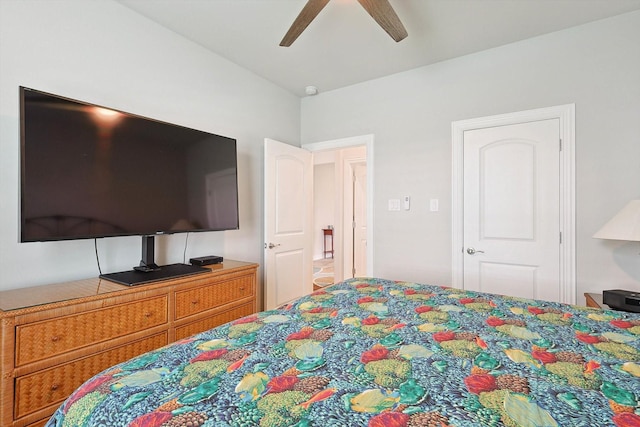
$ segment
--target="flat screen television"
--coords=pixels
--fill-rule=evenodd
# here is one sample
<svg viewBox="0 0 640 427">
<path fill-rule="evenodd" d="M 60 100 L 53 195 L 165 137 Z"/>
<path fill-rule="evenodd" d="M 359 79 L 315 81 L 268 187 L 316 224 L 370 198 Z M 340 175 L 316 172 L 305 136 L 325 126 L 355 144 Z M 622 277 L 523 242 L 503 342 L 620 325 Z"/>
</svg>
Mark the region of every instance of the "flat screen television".
<svg viewBox="0 0 640 427">
<path fill-rule="evenodd" d="M 148 281 L 162 269 L 153 263 L 153 236 L 172 233 L 229 230 L 239 229 L 236 140 L 231 138 L 143 117 L 20 86 L 21 164 L 21 222 L 20 237 L 22 242 L 67 240 L 135 235 L 142 236 L 142 260 L 135 272 L 142 274 L 146 271 L 153 274 L 140 276 L 141 280 Z"/>
</svg>

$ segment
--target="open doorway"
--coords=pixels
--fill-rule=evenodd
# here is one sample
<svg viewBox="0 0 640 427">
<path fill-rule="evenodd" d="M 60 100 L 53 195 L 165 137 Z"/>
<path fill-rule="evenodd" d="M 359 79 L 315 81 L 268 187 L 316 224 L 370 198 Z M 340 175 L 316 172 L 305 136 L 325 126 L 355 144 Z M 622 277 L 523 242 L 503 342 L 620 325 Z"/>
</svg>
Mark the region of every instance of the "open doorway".
<svg viewBox="0 0 640 427">
<path fill-rule="evenodd" d="M 314 153 L 314 220 L 313 241 L 314 290 L 352 277 L 372 276 L 372 237 L 371 222 L 373 205 L 370 195 L 372 191 L 372 164 L 373 136 L 368 136 L 331 141 L 302 146 Z"/>
<path fill-rule="evenodd" d="M 313 222 L 314 226 L 313 257 L 313 284 L 315 290 L 335 283 L 334 261 L 335 257 L 335 245 L 334 234 L 336 207 L 336 193 L 335 156 L 334 151 L 320 152 L 314 155 L 314 173 Z"/>
</svg>

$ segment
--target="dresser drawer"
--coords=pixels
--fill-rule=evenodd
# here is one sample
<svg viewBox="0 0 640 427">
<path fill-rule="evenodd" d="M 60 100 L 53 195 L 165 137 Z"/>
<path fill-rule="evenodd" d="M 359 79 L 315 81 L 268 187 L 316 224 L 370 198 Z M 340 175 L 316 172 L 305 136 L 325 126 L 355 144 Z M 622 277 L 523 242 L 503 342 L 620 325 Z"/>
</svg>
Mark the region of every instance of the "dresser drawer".
<svg viewBox="0 0 640 427">
<path fill-rule="evenodd" d="M 255 292 L 254 279 L 255 275 L 246 275 L 211 285 L 195 288 L 188 290 L 176 292 L 176 306 L 175 311 L 176 319 L 180 319 L 244 298 L 253 296 Z"/>
<path fill-rule="evenodd" d="M 197 333 L 202 332 L 237 319 L 255 313 L 254 302 L 249 302 L 231 309 L 205 318 L 199 321 L 194 322 L 175 328 L 175 338 L 178 340 L 185 338 Z"/>
<path fill-rule="evenodd" d="M 168 344 L 168 336 L 166 331 L 153 336 L 59 366 L 21 377 L 16 379 L 14 415 L 15 420 L 55 404 L 59 404 L 88 379 L 111 366 L 129 359 L 133 357 Z"/>
<path fill-rule="evenodd" d="M 168 298 L 166 294 L 155 298 L 151 298 L 57 318 L 30 324 L 17 326 L 16 335 L 16 366 L 38 361 L 96 343 L 106 341 L 167 323 L 168 319 Z"/>
</svg>

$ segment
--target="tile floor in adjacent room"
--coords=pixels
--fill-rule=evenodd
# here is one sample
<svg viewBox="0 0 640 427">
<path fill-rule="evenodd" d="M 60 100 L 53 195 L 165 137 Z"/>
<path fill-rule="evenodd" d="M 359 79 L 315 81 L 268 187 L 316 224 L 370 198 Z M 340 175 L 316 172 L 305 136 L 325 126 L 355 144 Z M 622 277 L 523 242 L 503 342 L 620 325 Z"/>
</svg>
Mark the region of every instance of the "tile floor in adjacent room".
<svg viewBox="0 0 640 427">
<path fill-rule="evenodd" d="M 334 283 L 334 277 L 333 258 L 324 258 L 324 259 L 313 260 L 313 276 L 314 290 L 316 290 Z"/>
</svg>

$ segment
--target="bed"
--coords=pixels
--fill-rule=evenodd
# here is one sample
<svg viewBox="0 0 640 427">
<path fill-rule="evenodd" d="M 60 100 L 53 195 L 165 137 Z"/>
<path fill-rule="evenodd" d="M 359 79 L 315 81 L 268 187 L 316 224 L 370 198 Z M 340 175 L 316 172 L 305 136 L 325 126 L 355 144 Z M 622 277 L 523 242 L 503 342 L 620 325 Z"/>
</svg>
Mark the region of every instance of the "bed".
<svg viewBox="0 0 640 427">
<path fill-rule="evenodd" d="M 371 427 L 456 426 L 640 426 L 640 314 L 492 295 L 423 284 L 368 278 L 348 280 L 302 298 L 279 309 L 254 314 L 142 355 L 106 370 L 83 384 L 57 410 L 46 426 L 265 426 L 367 426 Z"/>
</svg>

